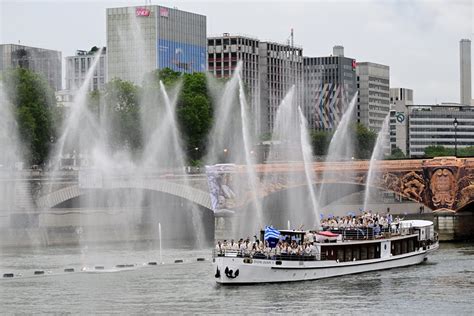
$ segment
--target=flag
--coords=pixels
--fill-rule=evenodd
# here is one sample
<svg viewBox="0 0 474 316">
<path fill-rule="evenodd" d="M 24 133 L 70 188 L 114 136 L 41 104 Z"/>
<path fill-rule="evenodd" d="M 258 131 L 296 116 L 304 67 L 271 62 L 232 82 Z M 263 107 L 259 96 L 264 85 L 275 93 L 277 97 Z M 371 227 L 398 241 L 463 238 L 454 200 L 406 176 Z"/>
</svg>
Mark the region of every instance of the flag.
<svg viewBox="0 0 474 316">
<path fill-rule="evenodd" d="M 266 226 L 265 228 L 264 239 L 267 240 L 271 238 L 278 239 L 279 239 L 280 235 L 280 232 L 272 227 Z"/>
</svg>

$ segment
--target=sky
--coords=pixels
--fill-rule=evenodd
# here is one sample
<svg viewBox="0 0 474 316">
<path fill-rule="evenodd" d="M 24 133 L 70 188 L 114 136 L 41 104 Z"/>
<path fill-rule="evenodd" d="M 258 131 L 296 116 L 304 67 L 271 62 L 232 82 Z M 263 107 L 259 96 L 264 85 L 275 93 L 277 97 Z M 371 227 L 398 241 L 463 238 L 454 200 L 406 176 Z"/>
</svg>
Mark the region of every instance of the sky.
<svg viewBox="0 0 474 316">
<path fill-rule="evenodd" d="M 460 102 L 459 40 L 463 38 L 473 39 L 474 27 L 474 0 L 379 0 L 247 1 L 242 0 L 200 1 L 166 1 L 151 0 L 152 4 L 162 5 L 202 14 L 207 16 L 207 32 L 209 36 L 225 33 L 248 35 L 265 40 L 286 42 L 293 27 L 295 44 L 302 46 L 305 56 L 329 56 L 334 45 L 344 45 L 345 55 L 360 60 L 390 65 L 390 86 L 414 89 L 415 104 L 429 104 L 445 102 Z M 106 24 L 105 9 L 109 7 L 138 6 L 151 1 L 99 0 L 63 0 L 59 1 L 33 0 L 0 0 L 0 44 L 13 43 L 62 51 L 63 57 L 74 55 L 76 50 L 106 45 Z"/>
</svg>

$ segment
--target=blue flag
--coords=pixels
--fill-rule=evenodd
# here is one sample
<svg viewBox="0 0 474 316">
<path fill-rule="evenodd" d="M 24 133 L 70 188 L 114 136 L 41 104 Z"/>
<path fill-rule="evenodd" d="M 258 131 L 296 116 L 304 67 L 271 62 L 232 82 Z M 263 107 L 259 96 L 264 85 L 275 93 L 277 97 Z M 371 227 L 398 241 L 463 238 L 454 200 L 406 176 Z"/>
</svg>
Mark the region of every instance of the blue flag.
<svg viewBox="0 0 474 316">
<path fill-rule="evenodd" d="M 279 239 L 280 235 L 280 232 L 272 227 L 266 226 L 265 228 L 264 239 L 267 240 L 271 238 L 278 239 Z"/>
</svg>

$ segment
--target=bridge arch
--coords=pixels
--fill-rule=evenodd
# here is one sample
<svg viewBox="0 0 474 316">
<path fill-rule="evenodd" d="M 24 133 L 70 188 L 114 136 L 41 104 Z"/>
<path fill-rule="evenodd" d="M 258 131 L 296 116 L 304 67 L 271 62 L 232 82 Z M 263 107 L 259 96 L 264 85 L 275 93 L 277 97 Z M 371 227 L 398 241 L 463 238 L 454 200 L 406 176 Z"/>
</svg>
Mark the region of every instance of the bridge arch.
<svg viewBox="0 0 474 316">
<path fill-rule="evenodd" d="M 165 193 L 185 199 L 212 211 L 210 197 L 208 193 L 194 188 L 177 183 L 162 181 L 145 182 L 141 181 L 119 181 L 103 187 L 91 188 L 83 188 L 78 185 L 69 186 L 47 194 L 37 199 L 37 205 L 39 208 L 46 209 L 52 208 L 62 203 L 86 194 L 95 189 L 131 189 L 146 190 Z"/>
</svg>

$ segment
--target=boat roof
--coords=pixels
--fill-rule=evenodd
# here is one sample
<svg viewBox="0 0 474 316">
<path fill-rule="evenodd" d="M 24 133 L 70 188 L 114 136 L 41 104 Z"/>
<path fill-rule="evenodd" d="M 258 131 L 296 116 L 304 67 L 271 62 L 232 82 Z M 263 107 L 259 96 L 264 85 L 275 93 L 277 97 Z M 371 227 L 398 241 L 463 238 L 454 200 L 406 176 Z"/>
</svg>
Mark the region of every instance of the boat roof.
<svg viewBox="0 0 474 316">
<path fill-rule="evenodd" d="M 425 220 L 404 220 L 402 221 L 401 222 L 402 226 L 415 227 L 425 227 L 432 226 L 433 224 L 433 222 Z"/>
</svg>

